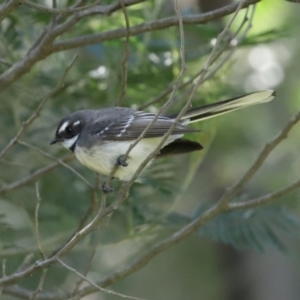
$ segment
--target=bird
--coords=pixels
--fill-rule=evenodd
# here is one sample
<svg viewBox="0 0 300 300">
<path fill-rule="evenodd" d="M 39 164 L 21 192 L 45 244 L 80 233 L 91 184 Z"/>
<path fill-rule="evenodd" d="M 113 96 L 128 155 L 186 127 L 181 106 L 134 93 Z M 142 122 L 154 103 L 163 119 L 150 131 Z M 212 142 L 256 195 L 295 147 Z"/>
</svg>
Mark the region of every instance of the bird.
<svg viewBox="0 0 300 300">
<path fill-rule="evenodd" d="M 55 133 L 55 137 L 50 144 L 60 143 L 66 148 L 71 150 L 80 163 L 93 170 L 108 177 L 117 163 L 118 167 L 113 176 L 123 181 L 127 182 L 131 180 L 137 170 L 143 162 L 150 154 L 154 152 L 171 126 L 174 126 L 172 132 L 164 142 L 154 158 L 149 161 L 146 168 L 152 163 L 153 159 L 166 156 L 170 155 L 186 153 L 203 149 L 202 144 L 182 137 L 187 133 L 196 133 L 200 131 L 187 126 L 190 124 L 201 121 L 252 105 L 271 101 L 275 96 L 274 90 L 264 90 L 217 102 L 190 109 L 178 119 L 179 114 L 167 115 L 158 115 L 155 113 L 140 111 L 124 107 L 114 107 L 99 109 L 89 109 L 77 111 L 62 118 L 58 125 Z M 141 140 L 135 145 L 126 158 L 124 156 L 131 145 L 136 141 L 151 122 L 153 123 L 148 129 Z M 103 184 L 102 187 L 104 192 L 110 192 L 114 189 L 111 186 Z"/>
</svg>

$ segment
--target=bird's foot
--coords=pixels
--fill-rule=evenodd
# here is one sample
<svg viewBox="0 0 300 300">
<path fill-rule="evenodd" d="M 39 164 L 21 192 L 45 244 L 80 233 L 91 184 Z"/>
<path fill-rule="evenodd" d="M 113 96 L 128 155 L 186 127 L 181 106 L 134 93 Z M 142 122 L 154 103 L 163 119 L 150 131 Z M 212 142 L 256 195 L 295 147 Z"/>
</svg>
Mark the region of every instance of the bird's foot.
<svg viewBox="0 0 300 300">
<path fill-rule="evenodd" d="M 110 193 L 114 191 L 114 188 L 109 185 L 105 182 L 102 184 L 102 191 L 105 193 Z"/>
<path fill-rule="evenodd" d="M 118 166 L 119 165 L 125 167 L 127 167 L 128 166 L 128 162 L 123 158 L 125 158 L 124 155 L 120 155 L 117 159 Z"/>
</svg>

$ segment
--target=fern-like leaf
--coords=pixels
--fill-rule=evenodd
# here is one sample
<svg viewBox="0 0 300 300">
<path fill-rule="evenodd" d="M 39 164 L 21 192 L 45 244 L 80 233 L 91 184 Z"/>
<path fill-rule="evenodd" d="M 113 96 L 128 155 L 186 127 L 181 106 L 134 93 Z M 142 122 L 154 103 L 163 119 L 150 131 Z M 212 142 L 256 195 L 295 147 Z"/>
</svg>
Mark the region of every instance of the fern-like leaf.
<svg viewBox="0 0 300 300">
<path fill-rule="evenodd" d="M 274 247 L 283 252 L 288 252 L 284 242 L 284 236 L 289 236 L 295 238 L 299 236 L 300 220 L 287 209 L 282 207 L 272 207 L 250 209 L 245 211 L 240 210 L 223 213 L 199 229 L 199 235 L 210 238 L 216 241 L 231 245 L 239 250 L 250 249 L 255 249 L 262 252 L 269 246 Z"/>
</svg>

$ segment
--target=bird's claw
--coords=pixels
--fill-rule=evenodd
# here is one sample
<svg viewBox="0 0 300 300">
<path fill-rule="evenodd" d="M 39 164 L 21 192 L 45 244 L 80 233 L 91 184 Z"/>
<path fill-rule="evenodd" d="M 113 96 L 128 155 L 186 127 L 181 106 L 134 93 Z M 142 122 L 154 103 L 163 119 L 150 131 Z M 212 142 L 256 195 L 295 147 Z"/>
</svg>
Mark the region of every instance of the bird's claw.
<svg viewBox="0 0 300 300">
<path fill-rule="evenodd" d="M 105 193 L 109 193 L 114 191 L 114 188 L 109 185 L 105 182 L 102 184 L 102 191 Z"/>
<path fill-rule="evenodd" d="M 120 155 L 117 159 L 117 163 L 121 166 L 126 167 L 128 166 L 128 162 L 123 158 L 125 158 L 124 155 Z"/>
</svg>

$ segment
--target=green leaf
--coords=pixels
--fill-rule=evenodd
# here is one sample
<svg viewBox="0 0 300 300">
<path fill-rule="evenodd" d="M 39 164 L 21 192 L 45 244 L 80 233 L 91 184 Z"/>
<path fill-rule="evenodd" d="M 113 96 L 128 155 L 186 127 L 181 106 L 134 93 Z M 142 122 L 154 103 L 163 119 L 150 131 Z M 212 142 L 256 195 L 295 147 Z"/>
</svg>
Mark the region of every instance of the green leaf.
<svg viewBox="0 0 300 300">
<path fill-rule="evenodd" d="M 223 213 L 199 229 L 199 234 L 204 237 L 208 237 L 216 241 L 231 245 L 239 250 L 250 249 L 254 249 L 262 252 L 268 247 L 273 247 L 283 252 L 287 252 L 287 249 L 283 241 L 284 236 L 288 236 L 294 238 L 298 237 L 300 228 L 300 220 L 288 210 L 282 207 L 273 207 L 257 208 L 244 211 L 239 210 Z"/>
</svg>

